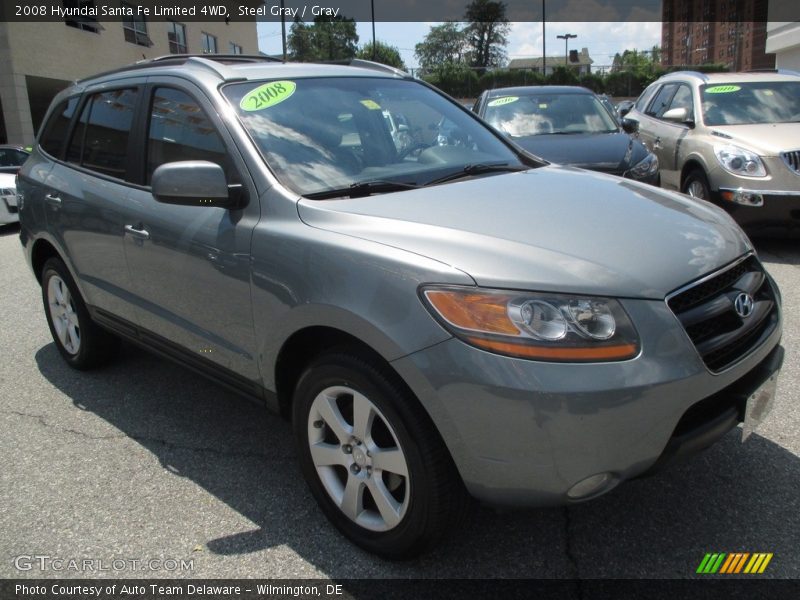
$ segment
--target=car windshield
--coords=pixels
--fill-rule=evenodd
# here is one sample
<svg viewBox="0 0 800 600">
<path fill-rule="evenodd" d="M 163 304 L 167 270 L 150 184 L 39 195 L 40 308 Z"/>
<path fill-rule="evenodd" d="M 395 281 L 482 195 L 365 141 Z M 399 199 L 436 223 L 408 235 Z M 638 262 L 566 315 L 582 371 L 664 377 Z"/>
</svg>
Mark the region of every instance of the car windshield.
<svg viewBox="0 0 800 600">
<path fill-rule="evenodd" d="M 523 166 L 517 155 L 494 134 L 468 113 L 424 85 L 407 80 L 361 77 L 338 77 L 264 81 L 230 84 L 223 91 L 269 166 L 285 185 L 303 195 L 318 194 L 379 181 L 388 192 L 387 181 L 410 186 L 424 185 L 451 173 L 463 172 L 476 165 L 506 165 L 510 168 Z"/>
<path fill-rule="evenodd" d="M 490 99 L 487 104 L 485 118 L 496 129 L 513 137 L 524 137 L 547 134 L 611 133 L 618 131 L 617 124 L 598 99 L 593 94 L 557 94 L 544 92 L 535 94 L 515 94 Z"/>
<path fill-rule="evenodd" d="M 800 122 L 800 82 L 786 81 L 760 82 L 721 84 L 709 84 L 701 87 L 703 120 L 706 125 L 714 126 L 748 124 Z"/>
</svg>

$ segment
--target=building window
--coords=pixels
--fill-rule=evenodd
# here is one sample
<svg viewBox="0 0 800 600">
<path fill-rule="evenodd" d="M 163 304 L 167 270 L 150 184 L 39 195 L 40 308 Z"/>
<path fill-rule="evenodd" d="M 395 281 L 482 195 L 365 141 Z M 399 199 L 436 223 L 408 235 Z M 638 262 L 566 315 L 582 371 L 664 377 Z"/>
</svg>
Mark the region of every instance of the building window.
<svg viewBox="0 0 800 600">
<path fill-rule="evenodd" d="M 122 6 L 125 10 L 125 13 L 133 13 L 128 16 L 123 16 L 122 24 L 126 41 L 135 44 L 149 47 L 153 45 L 147 33 L 147 27 L 144 16 L 138 14 L 137 6 L 127 2 L 121 2 Z"/>
<path fill-rule="evenodd" d="M 184 24 L 173 22 L 168 22 L 168 36 L 170 53 L 175 54 L 188 54 L 186 40 L 186 28 Z"/>
<path fill-rule="evenodd" d="M 218 52 L 217 47 L 217 40 L 216 36 L 203 32 L 202 35 L 202 52 L 205 54 L 215 54 Z"/>
<path fill-rule="evenodd" d="M 243 53 L 243 51 L 242 46 L 232 42 L 230 42 L 229 45 L 229 54 L 239 55 Z"/>
<path fill-rule="evenodd" d="M 97 21 L 96 17 L 92 16 L 88 16 L 76 15 L 77 16 L 65 17 L 65 24 L 70 27 L 92 32 L 97 34 L 103 27 Z M 95 4 L 94 0 L 63 0 L 62 4 L 66 10 L 87 8 L 88 9 L 95 9 Z"/>
</svg>

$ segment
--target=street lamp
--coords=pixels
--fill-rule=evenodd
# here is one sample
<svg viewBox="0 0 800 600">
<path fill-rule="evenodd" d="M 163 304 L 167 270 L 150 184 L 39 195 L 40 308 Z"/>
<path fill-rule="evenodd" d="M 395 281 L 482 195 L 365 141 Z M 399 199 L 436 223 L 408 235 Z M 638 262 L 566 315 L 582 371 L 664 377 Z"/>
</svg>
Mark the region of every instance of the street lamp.
<svg viewBox="0 0 800 600">
<path fill-rule="evenodd" d="M 573 39 L 578 37 L 576 34 L 567 33 L 563 35 L 557 35 L 557 39 L 565 39 L 565 66 L 568 66 L 568 56 L 569 54 L 568 49 L 568 45 L 569 39 Z"/>
</svg>

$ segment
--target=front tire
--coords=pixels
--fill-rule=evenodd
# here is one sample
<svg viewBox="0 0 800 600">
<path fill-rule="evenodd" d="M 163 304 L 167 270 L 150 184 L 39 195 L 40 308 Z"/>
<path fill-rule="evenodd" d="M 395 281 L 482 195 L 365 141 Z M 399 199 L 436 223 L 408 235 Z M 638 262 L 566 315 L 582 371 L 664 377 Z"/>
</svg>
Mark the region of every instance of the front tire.
<svg viewBox="0 0 800 600">
<path fill-rule="evenodd" d="M 43 302 L 48 325 L 57 349 L 67 363 L 75 369 L 86 370 L 102 365 L 113 357 L 118 346 L 118 339 L 93 322 L 77 287 L 63 261 L 57 258 L 51 258 L 44 263 L 41 276 Z"/>
<path fill-rule="evenodd" d="M 688 174 L 683 184 L 682 192 L 693 197 L 708 201 L 711 201 L 711 196 L 710 187 L 705 173 L 699 169 L 695 169 Z"/>
<path fill-rule="evenodd" d="M 386 367 L 367 357 L 354 353 L 343 352 L 324 355 L 313 362 L 302 375 L 296 388 L 293 407 L 293 426 L 299 452 L 300 466 L 314 497 L 330 521 L 349 539 L 366 550 L 390 559 L 412 558 L 436 544 L 460 519 L 467 504 L 466 492 L 450 456 L 433 424 L 415 399 Z"/>
</svg>

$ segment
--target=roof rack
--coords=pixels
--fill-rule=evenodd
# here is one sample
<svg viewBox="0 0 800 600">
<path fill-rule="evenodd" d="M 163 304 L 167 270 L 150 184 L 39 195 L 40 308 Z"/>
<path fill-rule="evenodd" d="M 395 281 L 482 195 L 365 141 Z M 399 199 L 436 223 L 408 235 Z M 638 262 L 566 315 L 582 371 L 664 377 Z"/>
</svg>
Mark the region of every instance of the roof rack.
<svg viewBox="0 0 800 600">
<path fill-rule="evenodd" d="M 265 55 L 195 54 L 170 54 L 148 59 L 144 59 L 134 63 L 99 73 L 76 81 L 80 83 L 117 73 L 157 66 L 177 66 L 185 64 L 190 61 L 211 68 L 219 75 L 224 77 L 223 72 L 214 66 L 214 63 L 223 64 L 230 64 L 272 62 L 283 63 L 282 59 Z"/>
<path fill-rule="evenodd" d="M 358 67 L 392 74 L 406 78 L 411 78 L 410 74 L 400 69 L 376 62 L 362 59 L 357 59 L 352 59 L 333 60 L 325 61 L 319 61 L 318 64 L 340 65 Z"/>
<path fill-rule="evenodd" d="M 678 71 L 673 71 L 666 74 L 662 77 L 668 77 L 674 75 L 689 75 L 697 77 L 701 79 L 705 82 L 709 81 L 708 75 L 704 73 L 698 71 L 684 70 L 676 70 Z"/>
</svg>

